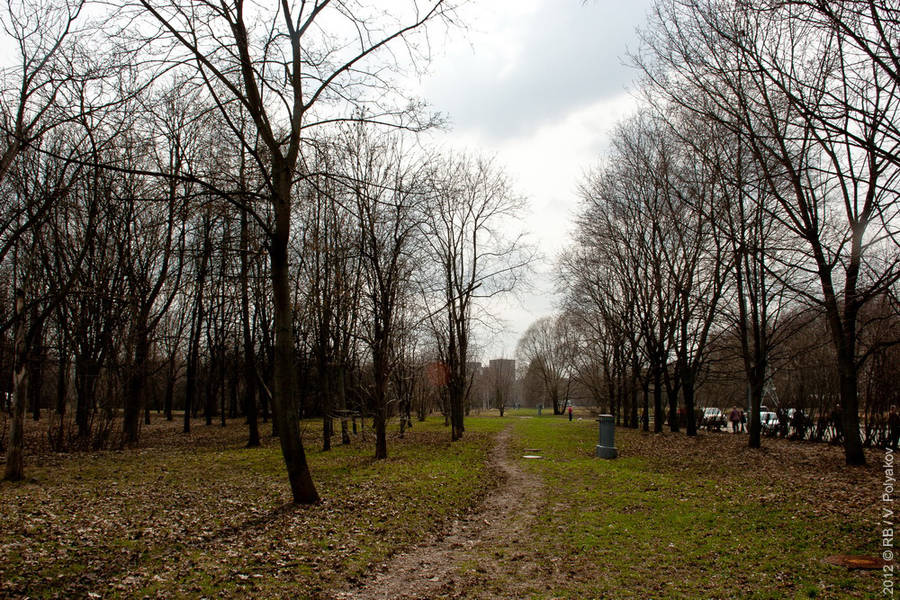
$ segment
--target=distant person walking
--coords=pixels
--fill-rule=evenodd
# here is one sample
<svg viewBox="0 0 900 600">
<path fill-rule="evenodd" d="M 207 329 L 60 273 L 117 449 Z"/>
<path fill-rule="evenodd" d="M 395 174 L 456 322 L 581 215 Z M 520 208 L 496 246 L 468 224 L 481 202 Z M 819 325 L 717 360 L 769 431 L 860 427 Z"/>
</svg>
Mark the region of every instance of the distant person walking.
<svg viewBox="0 0 900 600">
<path fill-rule="evenodd" d="M 573 420 L 573 409 L 572 405 L 569 405 L 567 411 L 568 409 L 568 418 L 570 422 Z"/>
<path fill-rule="evenodd" d="M 735 406 L 730 413 L 729 418 L 732 424 L 732 429 L 735 434 L 739 432 L 740 428 L 741 417 L 740 412 Z"/>
<path fill-rule="evenodd" d="M 740 415 L 740 430 L 742 433 L 746 432 L 746 415 L 745 413 L 742 409 L 739 411 Z"/>
</svg>

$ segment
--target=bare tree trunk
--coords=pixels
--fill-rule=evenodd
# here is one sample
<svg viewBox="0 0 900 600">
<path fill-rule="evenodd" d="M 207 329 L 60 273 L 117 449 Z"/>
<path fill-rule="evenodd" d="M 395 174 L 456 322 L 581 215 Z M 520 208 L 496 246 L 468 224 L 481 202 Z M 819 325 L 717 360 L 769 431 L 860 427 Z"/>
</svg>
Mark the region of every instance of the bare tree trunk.
<svg viewBox="0 0 900 600">
<path fill-rule="evenodd" d="M 644 432 L 649 432 L 649 413 L 650 415 L 649 406 L 649 378 L 643 382 L 642 396 L 643 394 L 643 419 L 642 428 Z"/>
<path fill-rule="evenodd" d="M 229 395 L 228 400 L 228 418 L 233 419 L 238 418 L 239 412 L 238 390 L 239 384 L 239 379 L 237 365 L 233 363 L 227 371 L 228 391 Z M 224 409 L 223 411 L 223 420 L 224 418 Z"/>
<path fill-rule="evenodd" d="M 203 220 L 204 240 L 197 277 L 197 291 L 196 295 L 194 317 L 192 321 L 186 372 L 186 383 L 183 432 L 189 434 L 191 427 L 191 421 L 192 413 L 195 409 L 198 388 L 197 373 L 199 366 L 199 346 L 204 316 L 204 286 L 206 282 L 207 267 L 209 256 L 211 252 L 211 243 L 209 238 L 210 218 L 205 214 Z"/>
<path fill-rule="evenodd" d="M 749 447 L 754 448 L 761 448 L 761 424 L 760 415 L 762 398 L 764 386 L 765 370 L 765 363 L 756 362 L 756 366 L 750 368 L 748 375 L 748 385 L 750 404 L 749 427 Z"/>
<path fill-rule="evenodd" d="M 199 341 L 203 310 L 202 303 L 202 294 L 198 293 L 194 316 L 191 328 L 191 333 L 189 344 L 186 371 L 185 395 L 183 433 L 190 433 L 191 427 L 191 418 L 194 407 L 197 389 L 197 374 L 199 358 Z"/>
<path fill-rule="evenodd" d="M 124 402 L 124 415 L 123 428 L 124 440 L 126 444 L 133 444 L 138 441 L 139 431 L 139 419 L 144 402 L 144 392 L 147 381 L 147 362 L 149 355 L 149 331 L 147 325 L 148 316 L 145 311 L 141 310 L 136 323 L 134 359 L 130 376 L 128 380 Z"/>
<path fill-rule="evenodd" d="M 667 391 L 670 432 L 677 433 L 680 429 L 677 409 L 678 399 L 678 392 L 674 390 Z"/>
<path fill-rule="evenodd" d="M 211 426 L 216 412 L 218 388 L 218 379 L 217 375 L 219 360 L 218 351 L 213 342 L 211 332 L 211 324 L 207 323 L 207 347 L 209 350 L 209 355 L 205 371 L 206 373 L 203 409 L 204 419 L 207 426 Z M 211 313 L 209 318 L 214 318 Z"/>
<path fill-rule="evenodd" d="M 637 374 L 638 372 L 638 366 L 633 366 L 632 375 L 630 380 L 631 410 L 629 427 L 636 429 L 639 427 L 638 412 L 638 388 L 639 382 Z"/>
<path fill-rule="evenodd" d="M 271 237 L 270 252 L 274 305 L 275 342 L 274 365 L 273 423 L 277 429 L 288 474 L 294 502 L 304 504 L 318 503 L 319 498 L 309 471 L 300 434 L 299 417 L 293 392 L 293 366 L 294 359 L 293 336 L 293 316 L 290 303 L 291 289 L 289 275 L 288 248 L 290 225 L 290 194 L 291 190 L 290 173 L 281 171 L 277 177 L 279 196 L 274 198 L 275 224 Z"/>
<path fill-rule="evenodd" d="M 321 401 L 320 403 L 322 412 L 323 426 L 323 440 L 322 451 L 329 451 L 331 448 L 331 438 L 333 434 L 332 404 L 331 373 L 331 366 L 321 359 L 319 362 L 319 389 Z"/>
<path fill-rule="evenodd" d="M 374 380 L 374 425 L 376 437 L 375 459 L 387 459 L 386 431 L 387 425 L 387 348 L 375 348 L 373 354 Z"/>
<path fill-rule="evenodd" d="M 241 313 L 243 345 L 244 408 L 248 426 L 248 447 L 258 447 L 260 443 L 257 409 L 257 389 L 256 358 L 251 329 L 249 293 L 249 220 L 247 207 L 242 207 L 240 219 L 240 274 L 241 296 Z"/>
<path fill-rule="evenodd" d="M 28 381 L 26 365 L 27 353 L 26 347 L 24 307 L 25 299 L 24 290 L 18 288 L 15 294 L 15 317 L 16 321 L 14 339 L 13 407 L 10 428 L 9 445 L 7 451 L 6 467 L 4 479 L 10 481 L 18 481 L 24 479 L 24 419 L 28 389 Z"/>
<path fill-rule="evenodd" d="M 244 369 L 243 375 L 245 384 L 244 391 L 244 407 L 248 429 L 248 447 L 256 447 L 260 446 L 260 439 L 258 423 L 257 398 L 257 392 L 258 388 L 256 380 L 256 372 L 254 352 L 252 342 L 252 338 L 248 340 L 249 334 L 249 327 L 245 332 L 243 365 Z"/>
<path fill-rule="evenodd" d="M 29 382 L 28 389 L 29 402 L 33 420 L 39 422 L 41 409 L 44 359 L 43 344 L 43 324 L 39 319 L 37 306 L 35 304 L 32 314 L 32 321 L 34 329 L 30 337 L 28 355 L 28 378 Z"/>
<path fill-rule="evenodd" d="M 661 433 L 663 430 L 663 425 L 664 417 L 662 403 L 662 378 L 661 367 L 655 364 L 653 373 L 654 381 L 654 433 Z"/>
<path fill-rule="evenodd" d="M 96 384 L 99 374 L 99 366 L 94 358 L 82 355 L 75 358 L 76 415 L 77 434 L 79 439 L 84 440 L 90 437 L 91 429 L 91 417 L 94 409 Z"/>
<path fill-rule="evenodd" d="M 177 354 L 173 348 L 171 355 L 168 360 L 168 364 L 164 397 L 164 416 L 167 421 L 173 421 L 173 407 L 174 391 L 176 380 L 176 375 L 175 362 Z"/>
<path fill-rule="evenodd" d="M 219 395 L 220 425 L 224 428 L 227 424 L 227 407 L 226 402 L 229 389 L 229 379 L 226 374 L 227 367 L 226 362 L 227 358 L 223 349 L 222 351 L 219 372 Z"/>
<path fill-rule="evenodd" d="M 456 441 L 462 438 L 464 430 L 464 415 L 463 406 L 465 391 L 465 381 L 460 379 L 460 375 L 451 373 L 447 388 L 448 388 L 449 406 L 449 414 L 451 429 L 451 441 Z"/>
<path fill-rule="evenodd" d="M 244 406 L 248 428 L 248 447 L 256 447 L 260 446 L 260 439 L 258 423 L 257 398 L 257 389 L 255 361 L 252 343 L 252 338 L 249 342 L 249 355 L 248 348 L 247 337 L 249 333 L 249 329 L 245 334 L 244 361 L 244 378 L 245 382 L 244 395 Z"/>
<path fill-rule="evenodd" d="M 66 410 L 68 383 L 68 356 L 64 336 L 60 335 L 57 348 L 58 356 L 56 400 L 55 412 L 59 422 L 59 428 L 57 432 L 56 448 L 62 449 L 65 437 L 64 428 L 64 422 Z"/>
<path fill-rule="evenodd" d="M 346 381 L 345 368 L 343 364 L 338 364 L 336 372 L 336 377 L 338 400 L 338 406 L 343 411 L 347 411 L 346 392 Z M 346 445 L 350 444 L 350 438 L 348 430 L 348 425 L 346 417 L 342 417 L 341 422 L 341 432 L 342 444 Z"/>
<path fill-rule="evenodd" d="M 387 458 L 386 432 L 387 428 L 386 423 L 386 407 L 376 407 L 374 415 L 374 426 L 376 437 L 376 441 L 375 458 L 379 460 Z"/>
<path fill-rule="evenodd" d="M 844 446 L 846 465 L 865 465 L 866 461 L 860 436 L 858 410 L 858 372 L 853 357 L 841 357 L 839 352 L 838 368 L 842 418 L 843 422 Z"/>
<path fill-rule="evenodd" d="M 682 382 L 682 388 L 687 422 L 686 423 L 686 434 L 691 437 L 696 436 L 697 432 L 696 428 L 695 409 L 695 381 L 694 368 L 688 367 L 683 371 Z"/>
</svg>

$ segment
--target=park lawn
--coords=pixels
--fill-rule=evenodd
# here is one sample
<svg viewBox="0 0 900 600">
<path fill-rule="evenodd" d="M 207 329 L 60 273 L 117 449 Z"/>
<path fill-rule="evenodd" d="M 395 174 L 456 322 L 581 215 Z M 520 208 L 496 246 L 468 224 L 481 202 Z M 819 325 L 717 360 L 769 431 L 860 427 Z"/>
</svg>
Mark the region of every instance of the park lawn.
<svg viewBox="0 0 900 600">
<path fill-rule="evenodd" d="M 323 502 L 313 507 L 293 507 L 277 439 L 266 439 L 263 448 L 243 449 L 245 428 L 237 421 L 218 431 L 195 425 L 197 446 L 153 447 L 132 450 L 42 457 L 28 463 L 25 483 L 0 483 L 0 597 L 64 598 L 77 597 L 315 597 L 329 589 L 344 587 L 366 573 L 369 566 L 423 537 L 439 534 L 457 516 L 478 506 L 493 484 L 486 461 L 493 434 L 505 425 L 499 418 L 473 421 L 463 442 L 452 444 L 440 418 L 415 424 L 402 440 L 392 430 L 387 461 L 373 461 L 373 438 L 319 452 L 321 429 L 317 422 L 304 422 L 304 436 L 311 469 Z"/>
<path fill-rule="evenodd" d="M 32 457 L 24 483 L 0 483 L 0 597 L 253 597 L 328 598 L 337 590 L 351 588 L 376 564 L 412 544 L 440 537 L 457 516 L 476 508 L 497 482 L 486 460 L 495 433 L 512 427 L 508 457 L 532 475 L 537 485 L 508 510 L 513 519 L 527 501 L 537 505 L 536 517 L 527 532 L 480 543 L 459 563 L 453 598 L 865 598 L 879 596 L 881 581 L 879 572 L 848 571 L 822 562 L 833 553 L 876 555 L 880 541 L 881 453 L 871 452 L 869 468 L 845 468 L 839 448 L 766 439 L 760 452 L 745 448 L 746 437 L 704 433 L 694 440 L 680 434 L 652 435 L 617 429 L 618 460 L 595 459 L 596 423 L 522 410 L 505 417 L 468 418 L 465 439 L 452 445 L 439 417 L 417 424 L 401 441 L 392 425 L 388 460 L 374 462 L 372 437 L 321 453 L 319 423 L 304 422 L 308 458 L 323 502 L 313 507 L 292 507 L 277 440 L 266 437 L 264 448 L 243 449 L 245 429 L 237 421 L 225 428 L 197 426 L 189 438 L 171 431 L 131 451 Z M 543 460 L 522 460 L 525 450 L 538 448 Z"/>
<path fill-rule="evenodd" d="M 745 436 L 702 433 L 698 440 L 671 433 L 655 435 L 619 428 L 616 435 L 620 457 L 612 461 L 594 458 L 598 424 L 589 419 L 573 422 L 546 414 L 541 418 L 516 418 L 514 444 L 509 455 L 545 483 L 539 514 L 530 537 L 511 540 L 507 546 L 484 549 L 480 559 L 517 565 L 471 597 L 499 595 L 517 586 L 520 598 L 869 598 L 881 595 L 881 571 L 850 571 L 824 563 L 822 559 L 835 554 L 879 555 L 880 453 L 871 452 L 869 468 L 846 468 L 839 448 L 765 439 L 761 452 L 747 449 Z M 539 449 L 543 460 L 521 460 L 527 449 Z"/>
</svg>

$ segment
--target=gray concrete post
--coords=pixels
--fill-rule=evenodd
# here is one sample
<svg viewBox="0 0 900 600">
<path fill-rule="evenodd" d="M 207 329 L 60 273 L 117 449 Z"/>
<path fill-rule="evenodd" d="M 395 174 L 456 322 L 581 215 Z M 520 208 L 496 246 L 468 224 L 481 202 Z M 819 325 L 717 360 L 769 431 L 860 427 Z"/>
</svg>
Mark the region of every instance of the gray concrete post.
<svg viewBox="0 0 900 600">
<path fill-rule="evenodd" d="M 614 443 L 615 420 L 613 415 L 605 414 L 596 419 L 599 423 L 599 442 L 596 448 L 596 456 L 600 458 L 612 459 L 617 457 L 617 452 Z"/>
</svg>

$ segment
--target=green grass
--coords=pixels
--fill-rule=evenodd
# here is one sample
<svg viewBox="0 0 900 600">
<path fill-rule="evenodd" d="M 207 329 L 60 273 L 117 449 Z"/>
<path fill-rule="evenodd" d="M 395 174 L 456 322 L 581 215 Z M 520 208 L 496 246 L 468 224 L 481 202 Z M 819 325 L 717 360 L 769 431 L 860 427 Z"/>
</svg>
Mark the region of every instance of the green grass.
<svg viewBox="0 0 900 600">
<path fill-rule="evenodd" d="M 877 573 L 841 570 L 821 562 L 827 556 L 840 553 L 878 553 L 876 533 L 864 514 L 848 514 L 846 519 L 822 518 L 811 509 L 820 499 L 815 486 L 786 487 L 783 480 L 770 481 L 765 473 L 715 461 L 700 468 L 691 468 L 692 454 L 646 455 L 641 451 L 648 444 L 667 442 L 627 430 L 617 430 L 620 458 L 613 460 L 594 459 L 597 425 L 591 421 L 520 419 L 515 425 L 517 454 L 528 448 L 540 448 L 545 460 L 526 462 L 523 466 L 545 481 L 546 497 L 527 552 L 534 557 L 561 557 L 565 574 L 550 568 L 546 573 L 549 581 L 532 586 L 532 597 L 717 598 L 873 597 L 880 589 Z M 873 511 L 877 491 L 872 489 Z"/>
<path fill-rule="evenodd" d="M 767 441 L 763 451 L 748 451 L 737 437 L 706 434 L 695 440 L 672 434 L 656 436 L 618 429 L 619 458 L 610 461 L 595 459 L 596 423 L 520 408 L 501 419 L 491 415 L 467 418 L 464 440 L 452 444 L 439 416 L 418 424 L 401 440 L 392 427 L 388 460 L 374 461 L 372 437 L 321 453 L 319 422 L 304 422 L 307 456 L 323 503 L 310 507 L 292 506 L 277 440 L 266 438 L 264 448 L 243 449 L 244 428 L 236 422 L 221 430 L 202 429 L 194 442 L 125 451 L 43 457 L 29 462 L 26 482 L 0 486 L 0 597 L 84 597 L 91 593 L 110 598 L 282 597 L 315 599 L 364 579 L 373 565 L 412 544 L 440 536 L 458 516 L 477 507 L 497 482 L 486 461 L 496 433 L 510 426 L 512 434 L 508 455 L 541 484 L 536 496 L 522 495 L 521 502 L 534 502 L 538 510 L 525 535 L 498 539 L 461 552 L 454 589 L 464 597 L 597 598 L 874 598 L 881 589 L 879 572 L 846 571 L 821 562 L 829 554 L 877 554 L 879 466 L 858 470 L 841 467 L 838 448 Z M 539 448 L 543 460 L 520 460 L 526 448 Z M 513 503 L 508 512 L 512 519 L 525 508 Z"/>
</svg>

